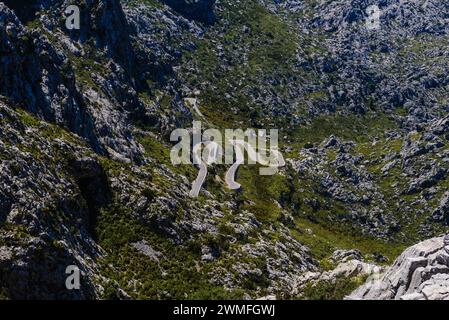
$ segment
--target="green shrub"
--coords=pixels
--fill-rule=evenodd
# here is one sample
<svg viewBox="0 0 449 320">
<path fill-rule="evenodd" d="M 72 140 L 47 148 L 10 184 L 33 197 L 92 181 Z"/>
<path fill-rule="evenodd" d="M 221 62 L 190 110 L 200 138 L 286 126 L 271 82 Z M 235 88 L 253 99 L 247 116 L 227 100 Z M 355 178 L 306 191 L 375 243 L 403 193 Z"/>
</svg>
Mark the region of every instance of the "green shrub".
<svg viewBox="0 0 449 320">
<path fill-rule="evenodd" d="M 320 281 L 317 283 L 309 283 L 305 288 L 302 294 L 301 299 L 310 300 L 342 300 L 345 296 L 349 294 L 362 284 L 363 284 L 366 279 L 365 275 L 364 277 L 357 277 L 351 278 L 341 277 L 336 279 L 335 282 L 327 281 Z"/>
</svg>

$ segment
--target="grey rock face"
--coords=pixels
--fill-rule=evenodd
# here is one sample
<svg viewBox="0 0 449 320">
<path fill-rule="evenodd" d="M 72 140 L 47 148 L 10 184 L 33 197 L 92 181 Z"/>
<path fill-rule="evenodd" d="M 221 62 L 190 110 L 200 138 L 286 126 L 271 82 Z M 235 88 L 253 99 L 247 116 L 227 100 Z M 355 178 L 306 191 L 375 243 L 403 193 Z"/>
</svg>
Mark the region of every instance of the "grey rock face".
<svg viewBox="0 0 449 320">
<path fill-rule="evenodd" d="M 362 256 L 359 250 L 354 249 L 352 250 L 336 250 L 333 254 L 331 258 L 334 262 L 346 262 L 350 260 L 362 260 Z"/>
<path fill-rule="evenodd" d="M 413 300 L 449 300 L 449 236 L 429 239 L 407 249 L 383 275 L 378 279 L 372 279 L 357 289 L 346 298 L 351 299 L 388 300 L 392 299 Z"/>
<path fill-rule="evenodd" d="M 0 2 L 0 49 L 2 53 L 2 62 L 0 66 L 0 93 L 8 98 L 11 103 L 22 105 L 28 110 L 46 120 L 67 128 L 90 142 L 93 149 L 100 154 L 109 155 L 128 162 L 132 160 L 138 162 L 141 157 L 141 151 L 130 131 L 129 122 L 135 112 L 140 113 L 142 122 L 146 119 L 145 112 L 134 88 L 135 53 L 132 48 L 130 40 L 131 32 L 119 1 L 112 0 L 104 2 L 95 1 L 82 8 L 82 17 L 86 17 L 87 21 L 83 21 L 84 28 L 79 32 L 66 33 L 66 29 L 60 24 L 65 6 L 62 2 L 46 4 L 52 8 L 52 14 L 45 15 L 41 22 L 47 31 L 25 28 L 17 18 L 14 12 Z M 98 47 L 105 50 L 109 63 L 102 67 L 102 71 L 89 75 L 94 79 L 87 89 L 80 72 L 86 72 L 86 65 L 77 65 L 69 57 L 73 54 L 83 60 L 91 60 L 82 44 L 94 37 Z M 127 111 L 121 112 L 121 107 Z M 97 62 L 91 63 L 98 66 Z"/>
<path fill-rule="evenodd" d="M 435 209 L 432 215 L 432 218 L 437 221 L 446 221 L 446 223 L 449 223 L 448 218 L 449 220 L 449 191 L 443 195 L 443 196 L 438 207 Z"/>
<path fill-rule="evenodd" d="M 313 287 L 322 282 L 325 282 L 331 284 L 335 284 L 338 280 L 345 279 L 348 281 L 355 278 L 365 276 L 375 277 L 384 270 L 383 268 L 371 262 L 365 262 L 361 254 L 358 250 L 345 250 L 339 249 L 334 252 L 331 259 L 337 265 L 333 270 L 321 272 L 307 272 L 300 276 L 296 284 L 295 292 L 300 296 L 303 288 L 307 285 L 311 285 Z"/>
<path fill-rule="evenodd" d="M 88 201 L 81 196 L 81 189 L 91 193 L 91 197 L 98 191 L 90 182 L 102 177 L 97 163 L 87 156 L 87 149 L 76 148 L 77 155 L 86 154 L 84 158 L 74 161 L 73 169 L 78 170 L 82 168 L 87 170 L 78 173 L 79 180 L 75 181 L 63 173 L 65 164 L 58 157 L 57 148 L 68 156 L 74 146 L 57 139 L 48 141 L 40 136 L 37 129 L 20 125 L 19 114 L 9 108 L 0 100 L 0 152 L 2 159 L 0 166 L 0 222 L 2 226 L 0 230 L 0 286 L 7 288 L 10 297 L 14 299 L 93 299 L 98 297 L 101 290 L 93 281 L 100 278 L 96 261 L 103 254 L 102 250 L 93 240 L 90 230 L 90 224 L 94 221 L 93 210 L 98 203 L 89 208 Z M 65 286 L 66 268 L 71 265 L 77 265 L 81 272 L 81 290 L 67 290 Z M 33 145 L 40 160 L 35 159 L 32 154 L 24 150 Z M 58 162 L 53 168 L 50 164 L 52 158 Z M 82 180 L 89 176 L 89 181 Z"/>
<path fill-rule="evenodd" d="M 159 252 L 154 249 L 144 241 L 142 241 L 140 242 L 132 243 L 131 245 L 137 250 L 143 254 L 147 256 L 151 259 L 156 262 L 159 262 L 159 260 L 162 255 L 163 254 Z"/>
<path fill-rule="evenodd" d="M 291 164 L 300 176 L 306 176 L 320 183 L 317 188 L 321 194 L 325 195 L 327 199 L 346 205 L 349 215 L 340 217 L 349 223 L 356 224 L 365 233 L 387 238 L 398 231 L 398 222 L 395 216 L 388 213 L 389 209 L 379 187 L 375 182 L 373 176 L 366 168 L 363 155 L 354 154 L 353 150 L 356 143 L 350 141 L 342 142 L 334 137 L 324 140 L 320 147 L 301 150 L 300 155 L 301 160 L 292 160 Z M 314 198 L 309 199 L 305 197 L 304 202 L 317 211 L 326 205 Z M 327 159 L 329 150 L 333 150 L 336 155 L 334 159 Z"/>
</svg>

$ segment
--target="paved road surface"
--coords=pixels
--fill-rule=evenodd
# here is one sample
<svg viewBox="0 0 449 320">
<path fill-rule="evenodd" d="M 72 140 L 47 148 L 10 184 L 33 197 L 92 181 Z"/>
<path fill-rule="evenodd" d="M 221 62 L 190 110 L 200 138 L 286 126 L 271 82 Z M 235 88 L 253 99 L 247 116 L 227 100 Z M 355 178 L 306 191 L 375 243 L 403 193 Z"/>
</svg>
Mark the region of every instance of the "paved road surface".
<svg viewBox="0 0 449 320">
<path fill-rule="evenodd" d="M 270 167 L 272 168 L 285 166 L 285 161 L 281 153 L 276 149 L 270 149 L 270 154 L 273 154 L 275 159 L 274 163 L 269 161 L 259 153 L 255 151 L 251 145 L 242 140 L 229 140 L 235 147 L 236 157 L 236 161 L 229 169 L 226 173 L 225 180 L 226 183 L 231 190 L 239 189 L 241 185 L 235 181 L 236 172 L 239 166 L 244 163 L 244 150 L 246 149 L 251 160 L 259 163 L 264 166 Z M 206 161 L 201 158 L 202 151 L 201 149 L 202 143 L 195 145 L 193 149 L 193 156 L 199 164 L 199 172 L 197 177 L 192 184 L 192 188 L 190 192 L 190 197 L 198 197 L 201 188 L 207 175 L 207 165 L 214 163 L 219 155 L 218 151 L 220 147 L 216 142 L 210 142 L 205 146 L 205 150 L 208 150 Z M 260 150 L 266 153 L 266 149 Z"/>
</svg>

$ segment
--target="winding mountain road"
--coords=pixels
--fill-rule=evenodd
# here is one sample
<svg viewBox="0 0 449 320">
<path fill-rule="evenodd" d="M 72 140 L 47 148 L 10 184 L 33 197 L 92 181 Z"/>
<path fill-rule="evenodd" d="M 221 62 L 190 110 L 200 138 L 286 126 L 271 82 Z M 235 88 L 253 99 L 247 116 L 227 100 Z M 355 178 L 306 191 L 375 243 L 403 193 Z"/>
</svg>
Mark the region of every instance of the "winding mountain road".
<svg viewBox="0 0 449 320">
<path fill-rule="evenodd" d="M 242 186 L 235 181 L 236 173 L 239 166 L 244 163 L 244 150 L 246 149 L 251 160 L 268 167 L 275 168 L 285 166 L 285 161 L 281 153 L 276 149 L 270 149 L 270 154 L 274 154 L 274 162 L 267 160 L 247 142 L 242 140 L 227 140 L 235 146 L 236 160 L 226 173 L 225 181 L 229 189 L 234 190 L 238 189 Z M 207 175 L 207 166 L 212 163 L 216 162 L 221 147 L 216 142 L 208 142 L 205 149 L 210 151 L 206 153 L 207 157 L 205 162 L 201 157 L 201 147 L 203 143 L 201 142 L 194 146 L 193 152 L 193 156 L 199 165 L 199 172 L 197 177 L 192 184 L 192 188 L 190 192 L 190 197 L 198 197 L 201 188 Z M 266 153 L 266 149 L 259 150 Z"/>
<path fill-rule="evenodd" d="M 212 163 L 216 162 L 219 154 L 220 146 L 215 142 L 211 141 L 206 144 L 205 149 L 209 151 L 206 155 L 206 161 L 203 160 L 201 156 L 201 147 L 203 144 L 203 142 L 196 144 L 193 149 L 193 156 L 196 164 L 197 162 L 199 166 L 199 172 L 197 177 L 192 184 L 192 188 L 190 192 L 190 197 L 198 197 L 201 188 L 204 182 L 207 175 L 207 166 Z"/>
</svg>

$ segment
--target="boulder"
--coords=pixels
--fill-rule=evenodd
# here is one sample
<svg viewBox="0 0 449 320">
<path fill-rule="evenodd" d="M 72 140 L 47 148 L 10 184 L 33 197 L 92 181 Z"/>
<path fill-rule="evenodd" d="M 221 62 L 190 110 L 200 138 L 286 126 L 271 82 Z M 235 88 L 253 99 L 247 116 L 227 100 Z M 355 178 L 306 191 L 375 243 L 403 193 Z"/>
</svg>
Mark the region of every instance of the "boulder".
<svg viewBox="0 0 449 320">
<path fill-rule="evenodd" d="M 350 294 L 346 299 L 353 300 L 449 300 L 449 236 L 443 236 L 424 241 L 407 249 L 400 255 L 392 266 L 378 279 L 370 279 L 363 285 Z"/>
</svg>

